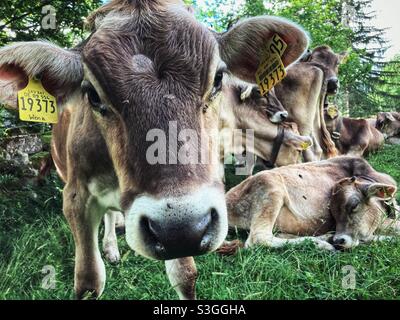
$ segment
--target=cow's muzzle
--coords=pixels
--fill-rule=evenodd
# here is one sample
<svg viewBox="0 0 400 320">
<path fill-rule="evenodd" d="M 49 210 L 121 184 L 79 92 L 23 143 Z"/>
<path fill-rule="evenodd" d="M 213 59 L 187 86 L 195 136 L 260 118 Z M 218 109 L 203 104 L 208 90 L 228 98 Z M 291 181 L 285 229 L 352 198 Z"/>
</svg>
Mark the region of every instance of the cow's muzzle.
<svg viewBox="0 0 400 320">
<path fill-rule="evenodd" d="M 146 257 L 159 260 L 167 260 L 204 254 L 215 250 L 221 245 L 227 234 L 228 229 L 226 205 L 223 191 L 213 187 L 204 187 L 192 194 L 179 197 L 157 198 L 147 195 L 136 198 L 127 214 L 126 221 L 126 236 L 128 244 L 133 250 Z"/>
<path fill-rule="evenodd" d="M 287 119 L 289 115 L 287 111 L 280 111 L 275 113 L 270 117 L 270 121 L 275 124 L 283 122 Z"/>
<path fill-rule="evenodd" d="M 327 80 L 327 93 L 330 94 L 336 94 L 339 90 L 340 87 L 339 80 L 337 77 L 333 77 Z"/>
</svg>

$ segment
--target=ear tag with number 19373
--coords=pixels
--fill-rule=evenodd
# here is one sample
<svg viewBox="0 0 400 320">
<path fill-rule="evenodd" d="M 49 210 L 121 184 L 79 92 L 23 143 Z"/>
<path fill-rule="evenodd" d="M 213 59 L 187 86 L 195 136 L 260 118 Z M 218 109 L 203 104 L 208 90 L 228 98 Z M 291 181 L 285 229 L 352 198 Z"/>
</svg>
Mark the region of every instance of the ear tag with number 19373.
<svg viewBox="0 0 400 320">
<path fill-rule="evenodd" d="M 18 92 L 18 103 L 20 120 L 25 121 L 31 122 L 50 123 L 58 123 L 58 116 L 57 103 L 56 98 L 48 93 L 43 86 L 40 80 L 30 78 L 27 87 Z"/>
</svg>

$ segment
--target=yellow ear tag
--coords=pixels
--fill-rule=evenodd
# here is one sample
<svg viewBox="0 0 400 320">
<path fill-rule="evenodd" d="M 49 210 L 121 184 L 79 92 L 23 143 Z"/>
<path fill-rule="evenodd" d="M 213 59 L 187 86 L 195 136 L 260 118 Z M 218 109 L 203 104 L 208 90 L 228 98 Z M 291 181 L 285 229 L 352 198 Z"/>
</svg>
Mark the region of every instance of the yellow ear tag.
<svg viewBox="0 0 400 320">
<path fill-rule="evenodd" d="M 44 88 L 40 80 L 36 80 L 30 77 L 27 87 L 18 92 L 18 100 L 19 112 L 20 120 L 25 121 L 31 122 L 50 123 L 58 123 L 58 114 L 56 98 L 49 94 Z"/>
<path fill-rule="evenodd" d="M 260 65 L 256 73 L 256 81 L 260 89 L 261 95 L 266 95 L 273 87 L 279 83 L 285 78 L 287 74 L 283 63 L 281 58 L 287 48 L 287 44 L 278 36 L 280 35 L 275 34 L 262 52 L 264 57 L 261 61 Z"/>
<path fill-rule="evenodd" d="M 310 147 L 311 147 L 311 143 L 307 142 L 303 142 L 303 144 L 302 142 L 300 146 L 301 148 L 301 149 L 305 151 L 306 150 Z"/>
<path fill-rule="evenodd" d="M 331 105 L 330 105 L 327 110 L 328 115 L 333 119 L 334 118 L 338 115 L 338 112 L 335 106 Z"/>
</svg>

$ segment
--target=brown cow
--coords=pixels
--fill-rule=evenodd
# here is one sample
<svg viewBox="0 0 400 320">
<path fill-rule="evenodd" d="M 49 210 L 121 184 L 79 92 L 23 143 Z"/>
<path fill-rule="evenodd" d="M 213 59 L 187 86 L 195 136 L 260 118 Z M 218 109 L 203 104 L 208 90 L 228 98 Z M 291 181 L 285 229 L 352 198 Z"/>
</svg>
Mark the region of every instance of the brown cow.
<svg viewBox="0 0 400 320">
<path fill-rule="evenodd" d="M 320 160 L 322 156 L 329 158 L 336 155 L 337 151 L 324 122 L 323 108 L 326 96 L 336 94 L 339 88 L 339 82 L 337 77 L 339 64 L 345 59 L 346 54 L 335 54 L 328 46 L 323 46 L 315 49 L 311 52 L 303 57 L 301 61 L 292 65 L 287 71 L 287 77 L 279 84 L 275 88 L 275 92 L 277 97 L 285 108 L 289 113 L 288 121 L 293 121 L 298 125 L 300 134 L 304 136 L 311 136 L 315 145 L 303 153 L 305 161 L 311 161 Z"/>
<path fill-rule="evenodd" d="M 126 238 L 130 247 L 142 256 L 165 261 L 169 278 L 181 298 L 195 298 L 194 286 L 186 279 L 196 279 L 196 270 L 192 256 L 213 251 L 220 245 L 227 233 L 227 218 L 223 184 L 219 181 L 219 161 L 195 162 L 192 158 L 211 159 L 218 157 L 218 144 L 211 132 L 218 127 L 222 81 L 225 69 L 246 82 L 253 82 L 263 54 L 263 47 L 276 33 L 289 45 L 282 58 L 285 67 L 295 61 L 308 46 L 308 39 L 304 31 L 290 22 L 275 17 L 255 17 L 240 22 L 229 31 L 216 37 L 194 18 L 180 0 L 114 0 L 95 13 L 91 19 L 94 31 L 82 45 L 72 50 L 66 50 L 45 42 L 29 42 L 19 43 L 0 49 L 0 101 L 17 109 L 17 91 L 26 86 L 28 77 L 39 77 L 47 91 L 56 97 L 65 114 L 54 129 L 53 144 L 53 157 L 58 170 L 67 182 L 63 192 L 63 210 L 73 233 L 75 242 L 75 292 L 80 298 L 88 291 L 99 297 L 105 286 L 105 267 L 98 247 L 98 227 L 106 210 L 124 211 L 126 220 Z M 194 142 L 204 140 L 200 148 Z M 188 151 L 191 160 L 186 163 Z"/>
<path fill-rule="evenodd" d="M 300 162 L 300 152 L 312 145 L 312 141 L 310 137 L 304 137 L 299 135 L 296 123 L 283 123 L 278 126 L 277 121 L 271 121 L 274 117 L 282 120 L 282 109 L 276 108 L 272 110 L 279 110 L 274 114 L 264 110 L 271 110 L 271 102 L 270 98 L 261 96 L 257 87 L 253 87 L 251 90 L 245 89 L 245 91 L 251 91 L 250 95 L 244 98 L 243 93 L 243 87 L 241 83 L 231 77 L 225 77 L 224 81 L 225 85 L 223 89 L 224 94 L 221 103 L 220 136 L 221 134 L 221 158 L 224 159 L 231 154 L 241 154 L 246 147 L 246 132 L 243 130 L 252 129 L 254 132 L 254 146 L 247 145 L 246 152 L 253 154 L 271 163 L 271 166 L 283 166 Z M 235 130 L 239 130 L 244 133 L 240 140 L 233 134 Z M 249 165 L 247 174 L 251 173 L 253 167 Z M 251 161 L 249 155 L 247 154 L 246 159 Z M 278 113 L 279 117 L 275 117 Z"/>
<path fill-rule="evenodd" d="M 252 128 L 254 132 L 254 148 L 248 149 L 263 159 L 269 160 L 273 165 L 281 166 L 298 163 L 300 159 L 300 152 L 313 144 L 310 138 L 299 136 L 296 124 L 292 123 L 283 123 L 281 131 L 276 123 L 285 119 L 287 113 L 274 96 L 273 90 L 267 97 L 262 96 L 259 91 L 258 86 L 246 83 L 232 76 L 225 76 L 223 82 L 220 117 L 221 159 L 223 160 L 235 151 L 246 147 L 246 137 L 236 140 L 233 133 L 234 129 L 244 133 L 246 129 Z M 115 224 L 119 216 L 117 212 L 110 211 L 104 216 L 105 231 L 103 241 L 103 249 L 106 259 L 113 263 L 118 262 L 120 257 L 115 230 Z M 250 158 L 250 165 L 242 173 L 248 175 L 254 170 Z M 224 177 L 224 166 L 221 162 L 221 177 Z M 274 150 L 277 139 L 279 144 L 278 149 Z"/>
<path fill-rule="evenodd" d="M 376 124 L 376 128 L 383 133 L 387 143 L 392 144 L 400 144 L 400 112 L 382 112 L 377 115 Z"/>
<path fill-rule="evenodd" d="M 387 239 L 376 234 L 384 228 L 391 228 L 396 235 L 400 234 L 400 223 L 387 218 L 383 200 L 392 199 L 397 191 L 396 182 L 388 175 L 376 172 L 365 159 L 352 157 L 338 157 L 333 159 L 312 163 L 293 165 L 262 172 L 246 180 L 232 189 L 227 194 L 228 218 L 230 226 L 251 231 L 246 242 L 246 247 L 260 244 L 276 248 L 289 244 L 298 244 L 310 239 L 320 248 L 330 250 L 353 247 L 363 242 Z M 230 246 L 236 246 L 237 242 L 225 244 L 219 251 L 224 252 L 235 249 Z M 285 235 L 279 237 L 274 235 L 274 231 Z M 333 246 L 325 240 L 331 239 Z M 333 237 L 328 233 L 334 233 Z"/>
<path fill-rule="evenodd" d="M 338 108 L 333 105 L 328 105 L 324 110 L 325 121 L 328 131 L 330 132 L 337 148 L 341 155 L 358 156 L 367 156 L 369 153 L 378 151 L 384 144 L 384 135 L 374 127 L 365 119 L 355 119 L 342 117 Z"/>
</svg>

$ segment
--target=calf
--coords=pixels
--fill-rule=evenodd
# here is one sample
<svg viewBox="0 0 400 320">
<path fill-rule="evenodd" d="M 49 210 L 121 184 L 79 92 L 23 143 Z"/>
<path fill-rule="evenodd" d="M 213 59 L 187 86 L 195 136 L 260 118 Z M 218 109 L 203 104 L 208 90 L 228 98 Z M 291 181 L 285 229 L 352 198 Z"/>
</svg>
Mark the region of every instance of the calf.
<svg viewBox="0 0 400 320">
<path fill-rule="evenodd" d="M 246 242 L 246 248 L 259 244 L 276 248 L 289 244 L 297 244 L 309 239 L 316 243 L 318 247 L 330 250 L 337 248 L 351 248 L 361 243 L 384 238 L 373 235 L 385 227 L 391 228 L 394 233 L 399 234 L 400 230 L 400 224 L 387 218 L 383 201 L 391 199 L 395 194 L 397 189 L 395 181 L 389 176 L 375 171 L 364 159 L 351 157 L 339 157 L 319 162 L 295 165 L 262 172 L 246 180 L 228 192 L 226 196 L 228 209 L 229 226 L 251 231 Z M 273 231 L 300 237 L 293 239 L 275 236 Z M 232 249 L 228 243 L 221 248 L 222 253 Z M 330 238 L 329 232 L 335 233 L 331 241 L 333 246 L 325 240 Z"/>
<path fill-rule="evenodd" d="M 0 102 L 17 109 L 17 91 L 25 87 L 29 78 L 39 78 L 46 90 L 56 98 L 63 114 L 53 133 L 52 154 L 58 171 L 66 182 L 63 192 L 63 211 L 73 233 L 75 245 L 75 293 L 80 298 L 89 292 L 98 297 L 104 290 L 106 274 L 98 243 L 98 228 L 104 214 L 110 210 L 122 211 L 125 215 L 127 244 L 137 253 L 150 259 L 165 260 L 169 279 L 181 298 L 195 298 L 194 286 L 185 279 L 196 279 L 196 270 L 192 256 L 211 252 L 220 246 L 228 231 L 224 189 L 219 176 L 219 162 L 206 159 L 218 159 L 218 142 L 211 133 L 218 128 L 224 73 L 228 71 L 246 82 L 254 82 L 257 69 L 264 57 L 261 48 L 277 34 L 289 45 L 281 59 L 285 66 L 290 65 L 303 53 L 308 44 L 306 33 L 291 22 L 273 17 L 260 17 L 244 20 L 224 34 L 215 35 L 197 21 L 180 0 L 113 0 L 94 13 L 91 18 L 93 32 L 85 42 L 72 50 L 66 50 L 46 42 L 31 42 L 17 43 L 0 49 Z M 202 140 L 201 147 L 195 144 Z"/>
<path fill-rule="evenodd" d="M 376 128 L 381 132 L 382 132 L 387 142 L 391 144 L 400 144 L 400 112 L 382 112 L 377 115 L 376 124 Z"/>
<path fill-rule="evenodd" d="M 328 105 L 324 110 L 325 121 L 328 130 L 331 134 L 332 138 L 335 142 L 336 147 L 341 155 L 358 156 L 366 156 L 370 153 L 378 150 L 384 145 L 384 138 L 383 134 L 370 124 L 369 120 L 361 119 L 355 119 L 342 117 L 338 108 L 333 105 Z"/>
<path fill-rule="evenodd" d="M 320 160 L 322 156 L 329 158 L 336 155 L 337 151 L 328 131 L 324 120 L 323 109 L 326 96 L 336 94 L 339 88 L 338 71 L 339 66 L 346 56 L 345 54 L 336 54 L 328 46 L 323 46 L 315 49 L 306 55 L 298 62 L 294 64 L 288 69 L 287 76 L 282 82 L 275 87 L 277 97 L 289 114 L 288 121 L 293 121 L 298 125 L 300 134 L 304 136 L 311 136 L 314 142 L 313 147 L 303 153 L 305 161 L 311 161 Z"/>
<path fill-rule="evenodd" d="M 312 141 L 310 137 L 299 136 L 296 124 L 292 123 L 286 123 L 276 124 L 278 119 L 281 121 L 287 117 L 287 113 L 283 113 L 279 107 L 274 107 L 274 102 L 278 106 L 280 105 L 273 92 L 269 93 L 267 97 L 263 97 L 260 93 L 257 87 L 245 88 L 232 77 L 225 77 L 224 98 L 221 102 L 221 122 L 220 126 L 221 136 L 221 156 L 224 158 L 232 153 L 241 154 L 244 148 L 247 147 L 246 151 L 254 154 L 268 162 L 270 167 L 277 166 L 283 166 L 291 164 L 298 163 L 300 159 L 300 152 L 312 145 Z M 234 130 L 246 130 L 251 128 L 254 132 L 254 148 L 246 144 L 245 131 L 240 140 L 232 134 Z M 243 92 L 252 92 L 248 95 L 244 95 Z M 253 168 L 249 168 L 251 172 Z M 278 110 L 273 112 L 271 110 Z"/>
</svg>

